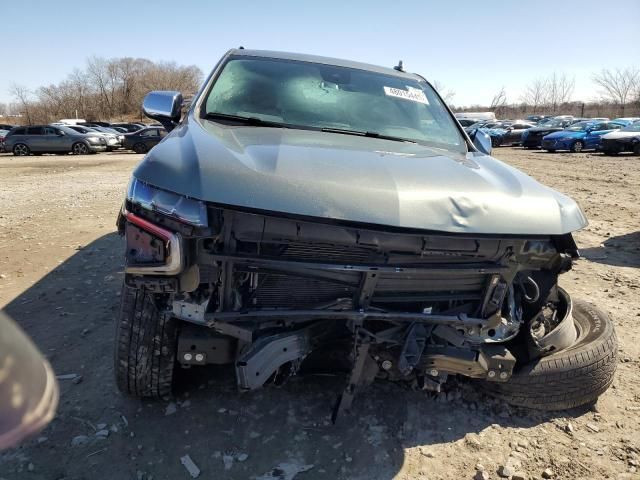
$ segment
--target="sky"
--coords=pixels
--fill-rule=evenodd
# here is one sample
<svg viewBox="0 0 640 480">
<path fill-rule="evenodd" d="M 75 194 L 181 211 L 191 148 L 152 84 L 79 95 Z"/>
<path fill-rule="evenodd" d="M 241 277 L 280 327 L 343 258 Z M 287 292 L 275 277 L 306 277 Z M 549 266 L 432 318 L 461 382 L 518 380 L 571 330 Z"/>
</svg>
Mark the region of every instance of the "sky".
<svg viewBox="0 0 640 480">
<path fill-rule="evenodd" d="M 455 92 L 453 105 L 488 104 L 496 92 L 504 85 L 509 102 L 518 101 L 525 86 L 534 79 L 559 72 L 575 78 L 574 100 L 591 100 L 599 95 L 591 80 L 592 74 L 604 68 L 640 67 L 640 0 L 508 1 L 402 1 L 354 0 L 288 1 L 118 0 L 99 2 L 67 0 L 58 2 L 29 0 L 2 3 L 0 35 L 4 45 L 0 67 L 0 102 L 11 102 L 10 87 L 14 82 L 30 89 L 62 81 L 75 68 L 83 68 L 88 57 L 139 57 L 199 66 L 206 75 L 227 50 L 241 45 L 247 48 L 290 51 L 342 58 L 393 67 L 402 59 L 406 70 L 419 73 Z M 14 18 L 29 21 L 5 21 Z"/>
</svg>

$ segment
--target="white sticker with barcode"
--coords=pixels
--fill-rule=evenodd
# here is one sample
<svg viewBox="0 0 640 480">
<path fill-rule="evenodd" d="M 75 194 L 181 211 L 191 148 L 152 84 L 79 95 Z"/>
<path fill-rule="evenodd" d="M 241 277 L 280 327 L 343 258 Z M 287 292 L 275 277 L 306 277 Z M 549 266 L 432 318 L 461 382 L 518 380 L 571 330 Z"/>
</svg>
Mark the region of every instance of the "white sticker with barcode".
<svg viewBox="0 0 640 480">
<path fill-rule="evenodd" d="M 411 101 L 424 104 L 429 104 L 428 100 L 426 96 L 422 90 L 408 86 L 407 85 L 407 90 L 405 90 L 398 88 L 383 86 L 386 95 Z"/>
</svg>

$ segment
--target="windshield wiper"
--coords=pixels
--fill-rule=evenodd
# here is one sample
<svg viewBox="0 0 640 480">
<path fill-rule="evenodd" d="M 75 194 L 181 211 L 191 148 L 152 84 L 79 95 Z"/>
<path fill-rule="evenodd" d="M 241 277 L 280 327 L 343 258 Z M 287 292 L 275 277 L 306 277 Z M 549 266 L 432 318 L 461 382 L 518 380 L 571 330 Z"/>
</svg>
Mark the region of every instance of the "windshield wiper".
<svg viewBox="0 0 640 480">
<path fill-rule="evenodd" d="M 249 117 L 236 115 L 217 112 L 206 112 L 205 118 L 213 120 L 226 120 L 235 121 L 246 125 L 255 126 L 264 126 L 282 128 L 302 128 L 300 127 L 281 122 L 264 120 L 257 117 Z"/>
<path fill-rule="evenodd" d="M 334 128 L 328 128 L 321 128 L 321 131 L 331 133 L 336 133 L 340 134 L 360 136 L 402 142 L 411 143 L 416 144 L 417 142 L 413 140 L 408 139 L 401 137 L 386 135 L 375 132 L 344 129 Z"/>
</svg>

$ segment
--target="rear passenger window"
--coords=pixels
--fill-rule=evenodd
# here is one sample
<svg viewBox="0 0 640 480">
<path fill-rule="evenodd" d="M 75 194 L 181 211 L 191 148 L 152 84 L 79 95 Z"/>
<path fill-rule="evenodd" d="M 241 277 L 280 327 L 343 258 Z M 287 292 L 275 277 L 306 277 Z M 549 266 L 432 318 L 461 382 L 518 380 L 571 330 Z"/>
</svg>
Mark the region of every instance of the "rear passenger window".
<svg viewBox="0 0 640 480">
<path fill-rule="evenodd" d="M 15 130 L 14 129 L 13 135 L 25 135 L 26 128 L 19 128 Z"/>
<path fill-rule="evenodd" d="M 44 134 L 44 130 L 43 127 L 30 127 L 28 128 L 27 129 L 27 135 L 42 135 Z"/>
</svg>

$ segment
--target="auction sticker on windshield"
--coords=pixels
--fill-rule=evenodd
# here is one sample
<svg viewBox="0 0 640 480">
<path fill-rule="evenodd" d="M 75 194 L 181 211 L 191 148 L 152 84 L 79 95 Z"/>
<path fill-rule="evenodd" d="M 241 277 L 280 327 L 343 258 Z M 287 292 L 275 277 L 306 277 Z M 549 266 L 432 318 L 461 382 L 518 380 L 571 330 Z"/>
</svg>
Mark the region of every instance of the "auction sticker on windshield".
<svg viewBox="0 0 640 480">
<path fill-rule="evenodd" d="M 397 88 L 384 86 L 385 95 L 394 97 L 412 101 L 424 104 L 428 104 L 428 101 L 423 91 L 415 88 L 409 87 L 405 90 Z"/>
</svg>

